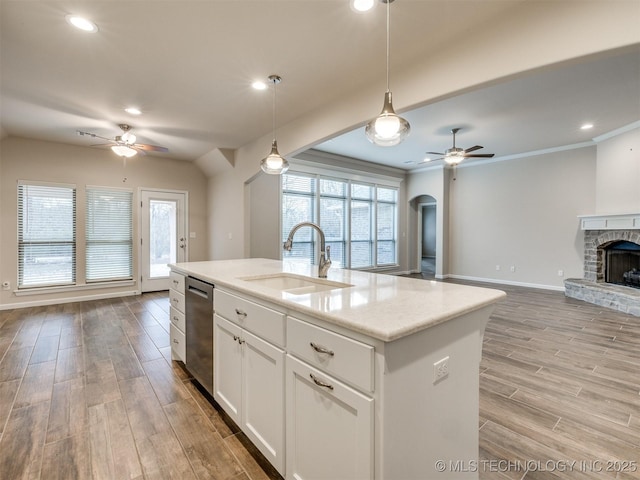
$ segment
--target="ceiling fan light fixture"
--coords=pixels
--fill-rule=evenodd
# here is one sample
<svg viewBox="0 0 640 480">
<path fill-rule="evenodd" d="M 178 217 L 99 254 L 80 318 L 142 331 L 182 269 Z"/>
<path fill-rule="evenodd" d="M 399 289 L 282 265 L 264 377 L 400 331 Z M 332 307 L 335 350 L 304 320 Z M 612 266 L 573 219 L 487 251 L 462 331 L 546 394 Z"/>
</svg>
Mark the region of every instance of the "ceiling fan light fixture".
<svg viewBox="0 0 640 480">
<path fill-rule="evenodd" d="M 122 134 L 121 139 L 125 144 L 129 145 L 133 145 L 136 141 L 137 138 L 136 135 L 129 131 L 126 131 Z"/>
<path fill-rule="evenodd" d="M 392 0 L 383 0 L 386 4 L 386 78 L 387 88 L 385 94 L 383 106 L 381 113 L 367 124 L 365 128 L 365 134 L 369 140 L 375 145 L 388 147 L 396 145 L 402 142 L 410 133 L 410 126 L 409 122 L 395 113 L 392 103 L 392 95 L 389 86 L 390 28 L 390 4 Z"/>
<path fill-rule="evenodd" d="M 272 122 L 273 128 L 273 136 L 271 152 L 265 158 L 261 160 L 261 168 L 265 173 L 273 175 L 280 175 L 286 172 L 289 168 L 289 162 L 278 153 L 276 134 L 276 85 L 282 81 L 282 79 L 279 75 L 270 75 L 268 78 L 269 82 L 273 84 L 274 91 L 273 96 Z"/>
<path fill-rule="evenodd" d="M 141 110 L 135 107 L 128 107 L 124 109 L 125 111 L 126 112 L 132 115 L 136 115 L 137 116 L 142 114 Z"/>
<path fill-rule="evenodd" d="M 114 145 L 110 147 L 112 151 L 118 155 L 119 156 L 129 158 L 134 156 L 137 154 L 136 150 L 126 145 Z"/>
<path fill-rule="evenodd" d="M 445 154 L 444 160 L 446 164 L 453 165 L 457 165 L 463 161 L 465 157 L 465 153 L 463 149 L 454 147 L 455 148 L 448 149 Z"/>
</svg>

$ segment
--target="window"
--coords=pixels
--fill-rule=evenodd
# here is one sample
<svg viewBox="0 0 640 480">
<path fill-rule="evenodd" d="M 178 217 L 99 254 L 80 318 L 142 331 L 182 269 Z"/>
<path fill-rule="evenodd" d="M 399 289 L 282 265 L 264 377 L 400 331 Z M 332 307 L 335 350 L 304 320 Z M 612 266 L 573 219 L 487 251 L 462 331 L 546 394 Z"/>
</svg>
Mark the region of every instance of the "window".
<svg viewBox="0 0 640 480">
<path fill-rule="evenodd" d="M 86 282 L 132 279 L 132 192 L 127 190 L 98 187 L 86 187 Z"/>
<path fill-rule="evenodd" d="M 315 208 L 316 178 L 294 175 L 282 175 L 282 237 L 284 242 L 293 226 L 304 221 L 314 221 L 316 217 Z M 314 234 L 310 228 L 305 228 L 296 233 L 292 250 L 288 253 L 288 257 L 294 259 L 310 259 L 311 263 L 315 263 Z"/>
<path fill-rule="evenodd" d="M 43 184 L 29 184 L 20 182 L 18 188 L 18 288 L 66 285 L 73 285 L 76 280 L 75 262 L 76 244 L 75 202 L 76 196 L 75 186 Z"/>
<path fill-rule="evenodd" d="M 376 187 L 376 209 L 376 225 L 377 235 L 376 239 L 377 257 L 377 265 L 390 265 L 396 263 L 397 223 L 397 197 L 398 191 L 395 189 L 380 187 Z"/>
<path fill-rule="evenodd" d="M 350 268 L 367 268 L 397 264 L 397 188 L 342 179 L 299 173 L 289 173 L 282 176 L 282 237 L 284 241 L 292 227 L 298 223 L 308 221 L 319 224 L 325 234 L 326 244 L 331 247 L 331 258 L 334 266 Z M 284 255 L 289 259 L 294 258 L 316 263 L 316 236 L 311 228 L 302 228 L 294 237 L 292 253 Z"/>
</svg>

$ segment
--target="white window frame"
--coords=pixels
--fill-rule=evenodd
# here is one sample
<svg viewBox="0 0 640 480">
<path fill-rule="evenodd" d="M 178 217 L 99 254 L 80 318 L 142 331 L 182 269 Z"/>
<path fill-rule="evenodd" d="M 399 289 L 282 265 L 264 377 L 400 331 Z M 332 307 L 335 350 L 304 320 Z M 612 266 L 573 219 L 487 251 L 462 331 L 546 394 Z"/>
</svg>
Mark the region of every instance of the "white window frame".
<svg viewBox="0 0 640 480">
<path fill-rule="evenodd" d="M 320 215 L 320 189 L 319 180 L 322 179 L 347 182 L 347 191 L 346 204 L 347 212 L 346 216 L 345 249 L 345 261 L 344 268 L 351 268 L 351 183 L 371 185 L 375 194 L 372 203 L 373 210 L 372 226 L 373 242 L 372 265 L 352 269 L 357 270 L 374 270 L 395 268 L 399 266 L 398 262 L 399 203 L 401 179 L 382 175 L 365 175 L 360 172 L 341 168 L 321 168 L 301 162 L 295 164 L 288 170 L 287 174 L 304 176 L 316 178 L 315 209 L 315 214 Z M 377 258 L 377 187 L 394 189 L 398 192 L 395 205 L 396 209 L 395 222 L 395 263 L 378 265 Z M 281 180 L 280 185 L 280 221 L 282 224 L 282 201 L 283 189 Z M 313 252 L 312 262 L 316 263 L 315 254 L 315 242 L 312 246 Z"/>
</svg>

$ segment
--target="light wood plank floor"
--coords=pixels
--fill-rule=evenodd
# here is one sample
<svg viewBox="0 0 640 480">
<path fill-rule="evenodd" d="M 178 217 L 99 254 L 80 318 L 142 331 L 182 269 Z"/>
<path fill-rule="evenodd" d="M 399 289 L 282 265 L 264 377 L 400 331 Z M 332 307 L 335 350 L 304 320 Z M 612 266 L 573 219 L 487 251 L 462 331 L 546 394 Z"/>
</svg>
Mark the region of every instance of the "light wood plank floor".
<svg viewBox="0 0 640 480">
<path fill-rule="evenodd" d="M 168 300 L 166 292 L 140 296 L 0 312 L 0 479 L 11 479 L 258 479 L 279 478 L 239 430 L 208 402 L 179 364 L 170 362 Z M 567 298 L 561 293 L 502 286 L 509 297 L 498 305 L 486 329 L 480 375 L 480 463 L 475 466 L 465 463 L 466 459 L 453 459 L 447 468 L 477 468 L 481 479 L 640 479 L 640 473 L 621 462 L 640 462 L 640 319 Z"/>
</svg>

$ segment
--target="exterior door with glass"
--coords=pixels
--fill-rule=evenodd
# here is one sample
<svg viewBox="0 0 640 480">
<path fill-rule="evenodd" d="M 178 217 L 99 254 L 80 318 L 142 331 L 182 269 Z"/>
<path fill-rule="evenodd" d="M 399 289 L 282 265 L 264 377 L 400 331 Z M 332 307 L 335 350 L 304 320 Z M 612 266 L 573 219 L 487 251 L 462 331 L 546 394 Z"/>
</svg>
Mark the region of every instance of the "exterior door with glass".
<svg viewBox="0 0 640 480">
<path fill-rule="evenodd" d="M 187 192 L 140 189 L 141 207 L 141 269 L 141 292 L 169 290 L 169 269 L 168 264 L 187 261 L 187 231 L 186 218 Z"/>
</svg>

